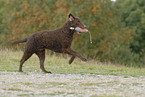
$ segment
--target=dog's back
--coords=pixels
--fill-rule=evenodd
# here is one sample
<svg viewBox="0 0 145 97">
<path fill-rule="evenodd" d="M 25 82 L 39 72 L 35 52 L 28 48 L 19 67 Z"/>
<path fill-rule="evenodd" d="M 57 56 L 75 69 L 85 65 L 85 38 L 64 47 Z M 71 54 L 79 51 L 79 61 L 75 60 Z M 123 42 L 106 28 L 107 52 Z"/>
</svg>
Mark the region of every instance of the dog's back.
<svg viewBox="0 0 145 97">
<path fill-rule="evenodd" d="M 31 35 L 28 39 L 26 45 L 26 49 L 29 48 L 29 49 L 33 49 L 33 51 L 35 51 L 41 49 L 49 49 L 53 51 L 61 53 L 63 52 L 62 50 L 63 46 L 67 48 L 68 47 L 70 47 L 73 37 L 74 36 L 70 34 L 72 33 L 68 34 L 67 33 L 69 32 L 66 28 L 65 26 L 62 27 L 55 30 L 49 30 L 37 32 Z"/>
</svg>

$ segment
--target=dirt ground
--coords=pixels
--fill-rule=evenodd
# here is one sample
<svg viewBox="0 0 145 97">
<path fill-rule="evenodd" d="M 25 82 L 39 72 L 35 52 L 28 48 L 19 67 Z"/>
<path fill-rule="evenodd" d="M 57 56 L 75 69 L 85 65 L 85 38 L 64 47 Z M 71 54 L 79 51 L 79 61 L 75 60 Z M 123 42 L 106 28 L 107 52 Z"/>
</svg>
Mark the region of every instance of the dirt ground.
<svg viewBox="0 0 145 97">
<path fill-rule="evenodd" d="M 131 77 L 133 76 L 123 76 L 105 75 L 85 74 L 45 74 L 41 72 L 26 72 L 22 73 L 16 72 L 0 72 L 0 97 L 20 97 L 18 96 L 25 97 L 29 96 L 28 97 L 32 96 L 39 97 L 88 97 L 93 97 L 100 96 L 107 97 L 105 96 L 114 97 L 122 96 L 125 97 L 145 97 L 145 76 Z"/>
</svg>

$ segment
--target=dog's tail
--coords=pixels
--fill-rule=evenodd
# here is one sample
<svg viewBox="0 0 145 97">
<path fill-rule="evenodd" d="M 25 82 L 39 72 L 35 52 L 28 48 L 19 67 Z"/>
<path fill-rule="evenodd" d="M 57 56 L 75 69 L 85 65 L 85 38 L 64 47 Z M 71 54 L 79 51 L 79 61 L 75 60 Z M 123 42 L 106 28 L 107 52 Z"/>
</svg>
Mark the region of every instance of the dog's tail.
<svg viewBox="0 0 145 97">
<path fill-rule="evenodd" d="M 13 41 L 9 42 L 12 44 L 16 44 L 20 43 L 27 42 L 27 38 L 25 38 L 25 39 Z"/>
</svg>

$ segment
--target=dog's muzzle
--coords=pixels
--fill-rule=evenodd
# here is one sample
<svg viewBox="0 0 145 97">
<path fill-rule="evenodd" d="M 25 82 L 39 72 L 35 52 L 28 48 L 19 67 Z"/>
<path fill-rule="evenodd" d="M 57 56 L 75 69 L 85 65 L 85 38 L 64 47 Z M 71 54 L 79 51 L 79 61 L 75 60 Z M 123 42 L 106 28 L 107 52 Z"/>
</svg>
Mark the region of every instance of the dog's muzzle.
<svg viewBox="0 0 145 97">
<path fill-rule="evenodd" d="M 78 33 L 76 34 L 80 34 L 80 32 L 85 32 L 85 33 L 89 31 L 87 29 L 83 29 L 79 27 L 73 28 L 75 27 L 70 27 L 71 30 L 74 30 Z"/>
</svg>

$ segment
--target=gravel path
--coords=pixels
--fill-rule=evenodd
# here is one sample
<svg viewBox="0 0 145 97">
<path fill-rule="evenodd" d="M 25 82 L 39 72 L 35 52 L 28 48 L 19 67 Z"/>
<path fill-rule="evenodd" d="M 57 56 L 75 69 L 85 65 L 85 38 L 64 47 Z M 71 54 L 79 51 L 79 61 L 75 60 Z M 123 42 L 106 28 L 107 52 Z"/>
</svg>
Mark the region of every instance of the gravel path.
<svg viewBox="0 0 145 97">
<path fill-rule="evenodd" d="M 128 76 L 119 76 L 107 75 L 103 75 L 83 74 L 85 75 L 77 74 L 45 74 L 41 72 L 26 72 L 22 73 L 14 72 L 0 72 L 0 97 L 20 97 L 18 96 L 25 97 L 34 97 L 32 96 L 39 97 L 65 97 L 63 96 L 72 97 L 76 97 L 81 96 L 86 97 L 93 96 L 91 97 L 102 96 L 107 96 L 112 97 L 116 96 L 131 97 L 145 97 L 145 76 L 134 77 Z"/>
</svg>

